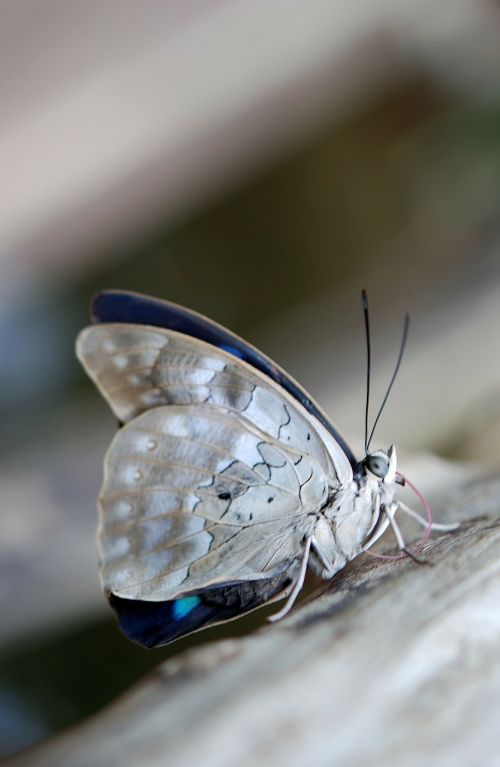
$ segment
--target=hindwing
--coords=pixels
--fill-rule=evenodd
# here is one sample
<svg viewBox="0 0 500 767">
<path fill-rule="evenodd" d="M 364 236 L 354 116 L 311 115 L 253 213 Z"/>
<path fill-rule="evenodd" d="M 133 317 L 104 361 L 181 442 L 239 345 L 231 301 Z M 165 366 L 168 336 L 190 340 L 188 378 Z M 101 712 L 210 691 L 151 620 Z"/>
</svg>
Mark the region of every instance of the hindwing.
<svg viewBox="0 0 500 767">
<path fill-rule="evenodd" d="M 312 457 L 269 437 L 239 415 L 200 405 L 158 407 L 140 416 L 119 430 L 106 456 L 104 481 L 99 500 L 100 517 L 99 534 L 102 580 L 106 592 L 127 598 L 157 601 L 174 598 L 219 583 L 276 577 L 300 557 L 303 537 L 314 522 L 307 514 L 320 508 L 328 494 L 327 477 L 318 462 Z"/>
</svg>

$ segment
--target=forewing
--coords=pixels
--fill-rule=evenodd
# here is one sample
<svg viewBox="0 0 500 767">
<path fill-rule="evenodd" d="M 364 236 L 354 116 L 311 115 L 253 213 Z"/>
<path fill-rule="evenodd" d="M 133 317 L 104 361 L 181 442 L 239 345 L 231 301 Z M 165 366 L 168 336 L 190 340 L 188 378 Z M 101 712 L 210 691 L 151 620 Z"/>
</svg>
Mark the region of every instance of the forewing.
<svg viewBox="0 0 500 767">
<path fill-rule="evenodd" d="M 271 437 L 313 456 L 319 463 L 332 484 L 346 484 L 352 477 L 352 467 L 344 450 L 320 422 L 284 389 L 254 367 L 213 345 L 178 332 L 155 327 L 121 323 L 93 325 L 80 334 L 77 344 L 78 357 L 120 421 L 125 423 L 151 408 L 163 405 L 201 404 L 242 414 L 246 420 Z"/>
<path fill-rule="evenodd" d="M 224 350 L 241 359 L 274 381 L 283 388 L 323 425 L 343 450 L 352 466 L 357 462 L 350 449 L 336 429 L 307 391 L 283 369 L 261 351 L 227 329 L 210 319 L 191 310 L 171 302 L 127 291 L 109 290 L 99 293 L 94 299 L 92 305 L 92 317 L 96 323 L 121 323 L 147 325 L 174 330 L 205 342 Z"/>
<path fill-rule="evenodd" d="M 302 554 L 303 540 L 314 520 L 308 513 L 318 510 L 327 498 L 328 479 L 322 466 L 314 456 L 270 436 L 238 413 L 203 404 L 162 406 L 146 412 L 119 430 L 106 456 L 104 481 L 99 500 L 100 517 L 99 538 L 102 580 L 105 591 L 124 598 L 155 601 L 172 600 L 183 594 L 197 592 L 214 585 L 278 577 L 294 566 Z"/>
</svg>

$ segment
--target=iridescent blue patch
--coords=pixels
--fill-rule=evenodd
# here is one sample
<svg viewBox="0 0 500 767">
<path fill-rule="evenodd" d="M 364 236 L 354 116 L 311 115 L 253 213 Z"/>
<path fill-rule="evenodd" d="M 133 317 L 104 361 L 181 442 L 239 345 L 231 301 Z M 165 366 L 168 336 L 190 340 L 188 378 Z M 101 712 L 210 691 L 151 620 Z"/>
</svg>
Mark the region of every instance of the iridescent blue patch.
<svg viewBox="0 0 500 767">
<path fill-rule="evenodd" d="M 180 620 L 187 616 L 191 611 L 201 603 L 201 599 L 197 596 L 190 596 L 174 601 L 172 608 L 172 613 L 175 620 Z"/>
<path fill-rule="evenodd" d="M 241 359 L 245 359 L 243 352 L 235 347 L 228 344 L 223 343 L 219 343 L 218 346 L 221 349 Z"/>
</svg>

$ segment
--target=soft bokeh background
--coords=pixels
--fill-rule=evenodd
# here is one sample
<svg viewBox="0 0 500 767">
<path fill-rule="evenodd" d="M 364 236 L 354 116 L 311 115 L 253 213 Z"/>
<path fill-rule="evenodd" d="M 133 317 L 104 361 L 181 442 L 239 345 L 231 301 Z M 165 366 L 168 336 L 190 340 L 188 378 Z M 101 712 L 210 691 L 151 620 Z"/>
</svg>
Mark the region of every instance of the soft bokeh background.
<svg viewBox="0 0 500 767">
<path fill-rule="evenodd" d="M 414 320 L 406 362 L 375 442 L 395 441 L 409 462 L 427 453 L 499 467 L 500 427 L 500 5 L 492 0 L 443 1 L 361 0 L 347 4 L 315 0 L 141 0 L 0 0 L 0 515 L 0 754 L 9 755 L 94 712 L 168 654 L 180 651 L 193 639 L 149 654 L 120 637 L 98 587 L 94 534 L 96 497 L 100 482 L 102 457 L 116 425 L 76 363 L 73 350 L 75 334 L 87 321 L 88 302 L 96 289 L 115 287 L 155 294 L 204 312 L 263 348 L 310 389 L 358 451 L 362 439 L 364 354 L 359 288 L 370 290 L 374 335 L 374 400 L 379 401 L 397 352 L 404 311 L 410 311 Z M 226 627 L 225 633 L 249 630 L 246 623 Z M 431 482 L 421 467 L 421 483 Z"/>
</svg>

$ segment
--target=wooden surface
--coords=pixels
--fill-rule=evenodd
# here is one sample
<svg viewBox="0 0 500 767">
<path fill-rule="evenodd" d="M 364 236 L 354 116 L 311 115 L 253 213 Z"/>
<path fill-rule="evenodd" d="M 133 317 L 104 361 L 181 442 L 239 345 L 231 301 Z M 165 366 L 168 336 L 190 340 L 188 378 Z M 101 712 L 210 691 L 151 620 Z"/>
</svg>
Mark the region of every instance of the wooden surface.
<svg viewBox="0 0 500 767">
<path fill-rule="evenodd" d="M 440 517 L 464 520 L 459 532 L 432 538 L 424 553 L 433 566 L 418 566 L 408 561 L 397 563 L 363 558 L 334 579 L 326 593 L 296 609 L 286 621 L 267 627 L 246 638 L 209 644 L 169 661 L 114 706 L 70 732 L 11 763 L 19 767 L 158 766 L 248 767 L 255 764 L 296 766 L 355 767 L 368 764 L 399 766 L 482 767 L 498 765 L 500 700 L 500 482 L 497 476 L 486 476 L 455 486 L 452 494 L 443 488 L 436 509 Z"/>
</svg>

